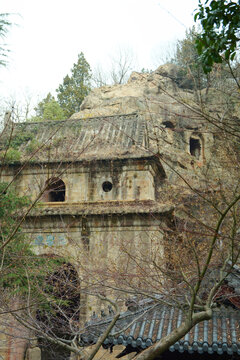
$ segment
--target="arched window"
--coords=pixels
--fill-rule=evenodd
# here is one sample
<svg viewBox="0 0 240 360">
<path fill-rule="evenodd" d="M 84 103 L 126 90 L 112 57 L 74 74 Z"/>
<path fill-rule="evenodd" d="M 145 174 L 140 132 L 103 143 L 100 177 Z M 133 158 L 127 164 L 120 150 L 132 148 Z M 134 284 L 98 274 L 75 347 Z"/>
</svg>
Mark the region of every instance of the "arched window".
<svg viewBox="0 0 240 360">
<path fill-rule="evenodd" d="M 191 137 L 190 136 L 189 149 L 191 155 L 197 157 L 195 158 L 199 159 L 201 155 L 201 145 L 200 140 L 199 138 Z"/>
<path fill-rule="evenodd" d="M 47 187 L 43 197 L 44 201 L 49 202 L 64 202 L 65 200 L 65 185 L 63 181 L 61 179 L 57 178 L 51 178 L 51 179 L 47 181 Z"/>
</svg>

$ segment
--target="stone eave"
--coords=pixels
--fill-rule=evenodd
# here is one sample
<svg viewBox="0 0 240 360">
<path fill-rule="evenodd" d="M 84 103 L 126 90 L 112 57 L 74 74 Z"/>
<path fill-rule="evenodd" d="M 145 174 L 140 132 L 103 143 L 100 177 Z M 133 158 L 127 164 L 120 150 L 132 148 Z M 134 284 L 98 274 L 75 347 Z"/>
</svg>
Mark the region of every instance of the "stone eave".
<svg viewBox="0 0 240 360">
<path fill-rule="evenodd" d="M 8 168 L 10 169 L 16 167 L 21 167 L 28 168 L 32 166 L 40 166 L 47 167 L 45 166 L 53 167 L 60 164 L 62 165 L 60 172 L 61 172 L 62 168 L 69 166 L 72 164 L 86 167 L 94 163 L 97 164 L 104 164 L 111 161 L 117 164 L 123 162 L 127 164 L 131 163 L 135 163 L 139 161 L 142 163 L 145 162 L 154 164 L 156 169 L 163 177 L 167 177 L 163 168 L 158 154 L 150 153 L 149 155 L 145 154 L 141 156 L 136 156 L 129 157 L 128 153 L 127 155 L 116 158 L 114 157 L 110 157 L 102 159 L 93 157 L 88 159 L 89 158 L 80 159 L 69 161 L 69 159 L 60 160 L 42 161 L 32 161 L 27 163 L 25 162 L 14 162 L 1 165 L 0 161 L 0 167 L 4 168 Z"/>
<path fill-rule="evenodd" d="M 70 203 L 64 202 L 60 204 L 59 202 L 53 203 L 43 203 L 36 206 L 28 215 L 28 217 L 50 216 L 59 215 L 85 216 L 98 215 L 110 215 L 115 214 L 119 215 L 130 214 L 153 214 L 171 215 L 174 209 L 174 206 L 167 204 L 161 204 L 155 201 L 149 200 L 142 201 L 106 201 L 92 202 Z"/>
</svg>

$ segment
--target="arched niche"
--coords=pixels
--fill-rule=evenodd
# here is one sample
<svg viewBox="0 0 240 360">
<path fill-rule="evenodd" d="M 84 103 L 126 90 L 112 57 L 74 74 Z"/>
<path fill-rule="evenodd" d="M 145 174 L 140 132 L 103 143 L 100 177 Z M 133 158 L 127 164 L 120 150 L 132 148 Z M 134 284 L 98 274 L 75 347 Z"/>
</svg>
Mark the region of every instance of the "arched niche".
<svg viewBox="0 0 240 360">
<path fill-rule="evenodd" d="M 66 190 L 65 183 L 59 178 L 50 178 L 46 183 L 46 189 L 43 196 L 43 200 L 46 202 L 64 202 L 65 200 Z"/>
<path fill-rule="evenodd" d="M 46 295 L 46 300 L 50 295 L 50 299 L 55 299 L 55 301 L 51 301 L 47 307 L 37 310 L 36 318 L 40 328 L 48 335 L 48 330 L 50 335 L 67 340 L 71 340 L 74 335 L 72 331 L 72 326 L 79 323 L 80 315 L 80 282 L 78 274 L 72 263 L 63 262 L 46 276 L 43 291 Z M 70 360 L 71 352 L 56 344 L 51 343 L 47 339 L 41 338 L 38 341 L 38 345 L 41 350 L 41 360 Z"/>
</svg>

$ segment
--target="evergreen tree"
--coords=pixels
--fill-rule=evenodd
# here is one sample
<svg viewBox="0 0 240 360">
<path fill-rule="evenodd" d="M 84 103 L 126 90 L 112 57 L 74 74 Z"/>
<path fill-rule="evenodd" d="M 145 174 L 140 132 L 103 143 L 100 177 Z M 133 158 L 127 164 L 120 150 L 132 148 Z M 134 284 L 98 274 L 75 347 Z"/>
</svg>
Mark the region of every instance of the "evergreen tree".
<svg viewBox="0 0 240 360">
<path fill-rule="evenodd" d="M 55 120 L 63 120 L 66 118 L 63 110 L 59 104 L 51 93 L 47 93 L 49 94 L 40 102 L 39 103 L 35 109 L 36 115 L 30 119 L 30 121 L 34 121 Z"/>
<path fill-rule="evenodd" d="M 57 94 L 58 101 L 63 110 L 66 116 L 69 117 L 74 113 L 80 111 L 80 106 L 82 102 L 85 97 L 89 93 L 91 86 L 90 87 L 91 75 L 91 69 L 89 64 L 86 60 L 82 51 L 78 56 L 78 61 L 73 66 L 71 70 L 71 76 L 68 75 L 64 77 L 62 85 L 61 83 L 57 90 L 58 96 Z"/>
<path fill-rule="evenodd" d="M 31 280 L 35 281 L 40 272 L 37 275 L 39 265 L 46 265 L 43 259 L 37 260 L 31 249 L 31 246 L 20 229 L 20 227 L 9 243 L 5 247 L 4 244 L 13 232 L 13 229 L 17 226 L 18 222 L 19 211 L 24 211 L 25 207 L 30 205 L 30 200 L 24 196 L 18 196 L 16 192 L 6 183 L 0 181 L 0 222 L 1 226 L 0 239 L 0 261 L 1 265 L 0 270 L 0 287 L 2 292 L 6 288 L 15 293 L 28 294 L 29 281 Z M 45 271 L 41 271 L 42 275 Z"/>
<path fill-rule="evenodd" d="M 186 37 L 182 40 L 178 40 L 176 48 L 176 52 L 174 58 L 172 58 L 171 62 L 180 66 L 182 70 L 182 87 L 185 87 L 195 89 L 200 89 L 206 87 L 208 79 L 203 70 L 202 64 L 200 59 L 195 45 L 195 41 L 198 35 L 198 33 L 193 26 L 192 28 L 186 31 Z"/>
</svg>

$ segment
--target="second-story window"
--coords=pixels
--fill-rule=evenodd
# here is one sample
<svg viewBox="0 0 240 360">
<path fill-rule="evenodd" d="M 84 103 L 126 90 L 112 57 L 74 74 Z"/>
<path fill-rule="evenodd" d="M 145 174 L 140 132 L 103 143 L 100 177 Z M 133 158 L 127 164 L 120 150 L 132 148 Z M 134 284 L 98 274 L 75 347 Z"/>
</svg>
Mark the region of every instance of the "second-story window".
<svg viewBox="0 0 240 360">
<path fill-rule="evenodd" d="M 45 202 L 64 202 L 65 200 L 65 185 L 63 181 L 61 179 L 57 178 L 53 178 L 49 180 L 48 179 L 48 184 L 45 192 L 43 197 Z"/>
</svg>

